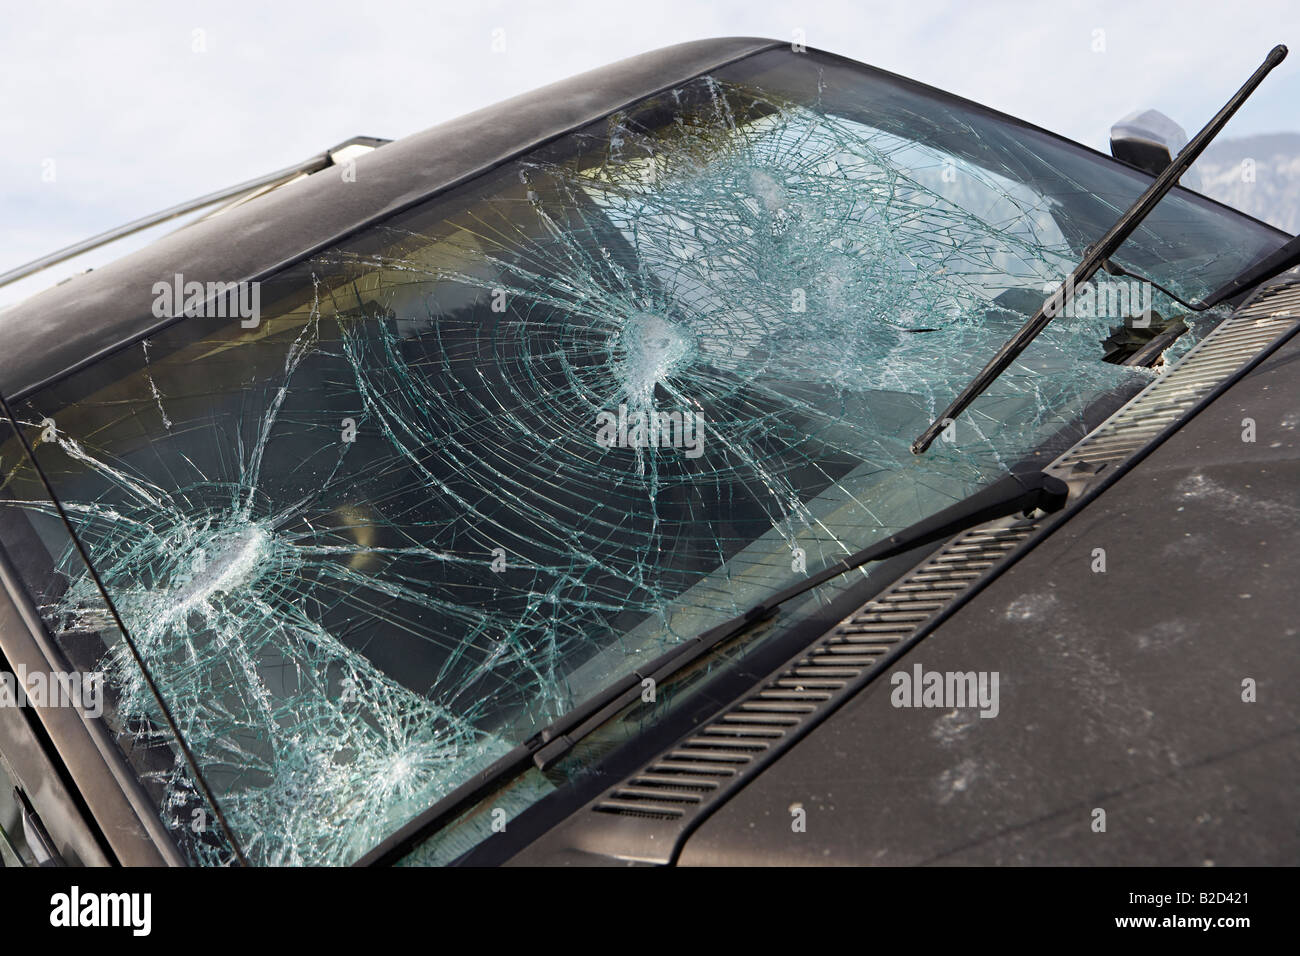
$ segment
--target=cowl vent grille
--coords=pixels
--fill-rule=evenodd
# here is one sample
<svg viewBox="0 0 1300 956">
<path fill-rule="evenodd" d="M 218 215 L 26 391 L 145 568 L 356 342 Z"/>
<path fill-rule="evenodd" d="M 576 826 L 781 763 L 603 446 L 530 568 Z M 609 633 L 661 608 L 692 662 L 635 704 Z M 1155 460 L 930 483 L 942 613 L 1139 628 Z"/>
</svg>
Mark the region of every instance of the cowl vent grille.
<svg viewBox="0 0 1300 956">
<path fill-rule="evenodd" d="M 965 532 L 903 579 L 866 604 L 765 683 L 596 802 L 592 808 L 599 813 L 655 820 L 686 820 L 719 801 L 774 758 L 814 720 L 858 691 L 918 636 L 921 628 L 931 622 L 976 580 L 1025 541 L 1038 526 L 1024 521 L 1007 527 L 984 527 Z"/>
<path fill-rule="evenodd" d="M 1300 310 L 1300 283 L 1269 289 L 1218 326 L 1162 377 L 1154 382 L 1057 460 L 1048 471 L 1066 475 L 1077 463 L 1114 465 L 1127 460 L 1170 427 L 1181 424 L 1183 418 L 1237 371 L 1279 341 L 1280 337 L 1295 328 Z"/>
</svg>

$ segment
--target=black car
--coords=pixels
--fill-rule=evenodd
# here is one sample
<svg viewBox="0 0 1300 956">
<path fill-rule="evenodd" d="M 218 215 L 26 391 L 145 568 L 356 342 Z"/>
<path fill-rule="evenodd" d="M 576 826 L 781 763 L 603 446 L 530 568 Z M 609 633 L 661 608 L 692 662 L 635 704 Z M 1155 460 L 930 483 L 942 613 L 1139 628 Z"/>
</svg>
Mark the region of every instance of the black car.
<svg viewBox="0 0 1300 956">
<path fill-rule="evenodd" d="M 977 104 L 834 55 L 762 39 L 686 43 L 629 59 L 394 142 L 360 139 L 262 183 L 154 244 L 1 312 L 0 388 L 11 414 L 0 449 L 0 645 L 12 706 L 0 706 L 0 763 L 15 789 L 0 842 L 9 864 L 257 864 L 1288 863 L 1297 859 L 1296 534 L 1300 519 L 1295 362 L 1300 285 L 1277 267 L 1291 237 L 1190 190 L 1174 186 L 1036 338 L 922 454 L 916 438 L 1027 321 L 1171 161 L 1147 147 L 1123 162 Z"/>
</svg>

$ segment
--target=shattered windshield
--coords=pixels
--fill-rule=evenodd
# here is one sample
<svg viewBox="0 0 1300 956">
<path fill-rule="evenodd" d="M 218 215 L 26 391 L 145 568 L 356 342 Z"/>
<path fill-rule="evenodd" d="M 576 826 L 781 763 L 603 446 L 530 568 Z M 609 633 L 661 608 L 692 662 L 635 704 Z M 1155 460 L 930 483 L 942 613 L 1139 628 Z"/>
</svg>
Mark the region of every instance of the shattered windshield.
<svg viewBox="0 0 1300 956">
<path fill-rule="evenodd" d="M 255 864 L 347 864 L 547 723 L 653 657 L 851 553 L 970 494 L 1024 459 L 1062 449 L 1157 373 L 1104 361 L 1103 339 L 1127 317 L 1098 307 L 1055 322 L 924 457 L 907 446 L 1149 181 L 1063 141 L 834 58 L 776 50 L 683 83 L 453 188 L 243 290 L 229 312 L 162 276 L 163 313 L 183 318 L 13 403 L 30 443 L 230 826 L 214 827 L 147 682 L 11 433 L 0 450 L 5 482 L 0 538 L 65 655 L 108 676 L 110 726 L 184 852 L 196 863 L 229 863 L 234 841 Z M 1182 191 L 1165 202 L 1116 258 L 1185 296 L 1206 293 L 1279 244 L 1277 234 Z M 1216 318 L 1194 317 L 1172 352 L 1188 348 Z M 821 590 L 817 601 L 862 581 L 863 570 Z M 525 805 L 558 783 L 538 776 Z M 1170 317 L 1173 304 L 1156 292 L 1151 308 Z"/>
</svg>

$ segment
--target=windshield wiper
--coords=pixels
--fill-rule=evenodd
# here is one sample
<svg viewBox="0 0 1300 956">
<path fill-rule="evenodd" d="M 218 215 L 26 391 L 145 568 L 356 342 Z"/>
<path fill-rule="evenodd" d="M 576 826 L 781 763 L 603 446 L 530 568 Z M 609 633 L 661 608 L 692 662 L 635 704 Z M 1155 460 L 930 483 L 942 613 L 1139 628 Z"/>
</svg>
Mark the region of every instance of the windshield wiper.
<svg viewBox="0 0 1300 956">
<path fill-rule="evenodd" d="M 953 401 L 911 445 L 913 454 L 922 454 L 947 427 L 1014 362 L 1023 351 L 1072 300 L 1076 288 L 1087 283 L 1152 211 L 1269 72 L 1287 57 L 1287 47 L 1279 44 L 1273 48 L 1258 69 L 1214 117 L 1162 172 L 1095 245 L 1090 246 L 1082 260 L 1056 291 L 1041 304 L 1031 319 L 1005 343 L 988 363 Z"/>
<path fill-rule="evenodd" d="M 853 554 L 648 662 L 547 726 L 430 807 L 357 861 L 358 866 L 391 864 L 402 857 L 414 843 L 436 832 L 478 801 L 532 765 L 544 770 L 554 765 L 579 742 L 626 707 L 640 699 L 644 680 L 662 683 L 708 653 L 774 615 L 782 605 L 847 572 L 873 562 L 895 557 L 927 544 L 942 541 L 972 527 L 997 518 L 1039 510 L 1050 513 L 1064 506 L 1069 490 L 1065 482 L 1038 470 L 1011 474 L 955 504 Z"/>
</svg>

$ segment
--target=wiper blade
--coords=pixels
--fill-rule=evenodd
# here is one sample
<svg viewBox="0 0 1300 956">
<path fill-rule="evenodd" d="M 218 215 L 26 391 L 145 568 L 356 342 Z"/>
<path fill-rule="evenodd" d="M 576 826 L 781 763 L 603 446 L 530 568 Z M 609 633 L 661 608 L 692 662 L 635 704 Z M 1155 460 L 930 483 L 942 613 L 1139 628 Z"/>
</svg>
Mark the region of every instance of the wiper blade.
<svg viewBox="0 0 1300 956">
<path fill-rule="evenodd" d="M 849 571 L 946 539 L 989 520 L 1037 510 L 1052 513 L 1064 506 L 1069 491 L 1065 481 L 1039 471 L 1013 473 L 953 505 L 897 533 L 868 546 L 652 660 L 561 717 L 434 804 L 357 861 L 358 866 L 391 864 L 402 857 L 415 842 L 432 835 L 500 786 L 532 766 L 542 769 L 550 768 L 584 738 L 641 697 L 643 681 L 649 679 L 658 684 L 668 680 L 695 661 L 774 614 L 784 604 Z"/>
<path fill-rule="evenodd" d="M 1040 305 L 1032 318 L 1004 344 L 989 362 L 953 401 L 911 445 L 913 454 L 922 454 L 947 427 L 1014 362 L 1023 351 L 1072 300 L 1076 287 L 1086 284 L 1150 213 L 1270 71 L 1286 58 L 1287 48 L 1279 43 L 1269 54 L 1257 70 L 1215 116 L 1160 174 L 1147 189 L 1087 253 L 1057 290 Z"/>
</svg>

